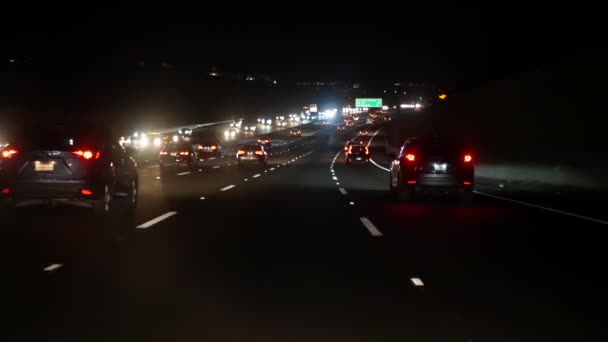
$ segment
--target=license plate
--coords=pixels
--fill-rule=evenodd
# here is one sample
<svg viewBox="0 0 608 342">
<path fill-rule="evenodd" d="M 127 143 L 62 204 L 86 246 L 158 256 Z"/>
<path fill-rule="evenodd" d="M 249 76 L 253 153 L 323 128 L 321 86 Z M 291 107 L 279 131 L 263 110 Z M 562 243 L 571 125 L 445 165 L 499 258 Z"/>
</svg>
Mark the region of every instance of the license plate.
<svg viewBox="0 0 608 342">
<path fill-rule="evenodd" d="M 441 164 L 435 163 L 433 164 L 434 170 L 435 171 L 446 171 L 447 169 L 447 164 L 443 163 Z"/>
<path fill-rule="evenodd" d="M 35 171 L 40 172 L 50 172 L 54 171 L 54 168 L 55 162 L 44 162 L 36 161 L 35 164 Z"/>
<path fill-rule="evenodd" d="M 361 157 L 357 157 L 357 158 L 355 159 L 359 161 L 363 159 Z"/>
<path fill-rule="evenodd" d="M 177 156 L 177 152 L 171 152 L 170 155 L 173 156 Z"/>
</svg>

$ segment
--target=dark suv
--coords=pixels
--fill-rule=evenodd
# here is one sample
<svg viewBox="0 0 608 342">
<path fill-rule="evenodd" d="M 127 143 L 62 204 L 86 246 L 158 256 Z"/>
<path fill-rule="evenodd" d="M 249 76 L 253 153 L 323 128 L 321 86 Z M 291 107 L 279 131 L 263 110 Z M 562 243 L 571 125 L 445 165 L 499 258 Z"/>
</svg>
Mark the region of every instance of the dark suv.
<svg viewBox="0 0 608 342">
<path fill-rule="evenodd" d="M 23 130 L 11 140 L 9 145 L 3 149 L 0 158 L 0 195 L 9 206 L 31 204 L 38 204 L 48 202 L 90 206 L 99 215 L 108 215 L 115 204 L 115 197 L 124 197 L 128 199 L 125 204 L 132 208 L 137 205 L 138 183 L 137 165 L 134 160 L 107 131 L 90 127 L 58 126 L 34 126 Z"/>
<path fill-rule="evenodd" d="M 472 203 L 472 191 L 474 183 L 474 158 L 470 148 L 466 148 L 463 144 L 453 140 L 437 138 L 409 138 L 402 146 L 398 156 L 394 156 L 390 169 L 390 188 L 392 193 L 402 201 L 409 201 L 418 193 L 433 191 L 443 193 L 448 192 L 458 195 L 463 203 Z"/>
</svg>

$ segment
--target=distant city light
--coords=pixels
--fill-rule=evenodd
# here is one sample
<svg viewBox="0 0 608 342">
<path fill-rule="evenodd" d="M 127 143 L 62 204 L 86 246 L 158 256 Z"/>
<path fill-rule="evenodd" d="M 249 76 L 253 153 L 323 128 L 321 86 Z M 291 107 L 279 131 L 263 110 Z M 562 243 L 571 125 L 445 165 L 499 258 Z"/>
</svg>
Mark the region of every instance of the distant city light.
<svg viewBox="0 0 608 342">
<path fill-rule="evenodd" d="M 382 108 L 382 110 L 389 110 L 389 106 L 385 105 L 383 105 Z"/>
</svg>

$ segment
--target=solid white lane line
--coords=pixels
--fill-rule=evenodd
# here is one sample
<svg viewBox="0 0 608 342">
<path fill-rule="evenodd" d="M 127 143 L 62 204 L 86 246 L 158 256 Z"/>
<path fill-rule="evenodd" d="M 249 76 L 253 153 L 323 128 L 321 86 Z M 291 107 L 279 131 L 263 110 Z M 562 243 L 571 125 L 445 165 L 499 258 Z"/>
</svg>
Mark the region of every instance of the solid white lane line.
<svg viewBox="0 0 608 342">
<path fill-rule="evenodd" d="M 382 166 L 377 163 L 371 158 L 370 157 L 370 162 L 377 167 L 387 172 L 389 172 L 391 171 L 387 168 Z M 381 129 L 381 128 L 374 133 L 368 142 L 367 146 L 369 147 L 371 144 L 374 137 L 378 134 Z"/>
<path fill-rule="evenodd" d="M 390 172 L 390 169 L 387 168 L 382 166 L 377 163 L 371 158 L 370 157 L 370 162 L 377 167 L 387 172 Z"/>
<path fill-rule="evenodd" d="M 410 279 L 411 281 L 414 285 L 415 286 L 420 287 L 424 286 L 424 284 L 420 278 L 415 277 Z"/>
<path fill-rule="evenodd" d="M 222 166 L 216 165 L 218 166 L 214 166 L 211 168 L 216 169 L 217 169 L 221 167 Z"/>
<path fill-rule="evenodd" d="M 343 188 L 339 188 L 339 190 L 342 195 L 346 195 L 348 194 L 346 190 Z"/>
<path fill-rule="evenodd" d="M 274 171 L 275 170 L 274 166 L 273 168 L 270 168 L 270 171 Z"/>
<path fill-rule="evenodd" d="M 136 227 L 138 229 L 145 229 L 150 227 L 172 216 L 177 214 L 179 212 L 174 211 L 170 211 L 158 217 L 144 223 Z"/>
<path fill-rule="evenodd" d="M 62 264 L 51 264 L 43 269 L 44 271 L 51 272 L 62 267 L 64 265 Z"/>
<path fill-rule="evenodd" d="M 219 190 L 221 191 L 227 191 L 236 187 L 236 185 L 230 185 L 225 187 L 221 189 Z"/>
<path fill-rule="evenodd" d="M 178 173 L 177 176 L 180 176 L 187 175 L 191 173 L 192 172 L 188 171 L 186 172 Z"/>
<path fill-rule="evenodd" d="M 335 176 L 333 176 L 332 179 L 337 181 L 339 179 Z"/>
<path fill-rule="evenodd" d="M 361 217 L 360 219 L 363 225 L 365 226 L 372 236 L 384 236 L 367 217 Z"/>
<path fill-rule="evenodd" d="M 261 174 L 256 174 L 251 177 L 256 178 L 257 178 L 261 176 Z"/>
<path fill-rule="evenodd" d="M 565 215 L 597 223 L 602 224 L 608 224 L 608 221 L 606 221 L 590 217 L 568 212 L 559 210 L 530 203 L 525 202 L 503 197 L 493 195 L 477 191 L 474 191 L 474 193 L 488 197 L 501 200 L 518 204 L 548 211 Z"/>
</svg>

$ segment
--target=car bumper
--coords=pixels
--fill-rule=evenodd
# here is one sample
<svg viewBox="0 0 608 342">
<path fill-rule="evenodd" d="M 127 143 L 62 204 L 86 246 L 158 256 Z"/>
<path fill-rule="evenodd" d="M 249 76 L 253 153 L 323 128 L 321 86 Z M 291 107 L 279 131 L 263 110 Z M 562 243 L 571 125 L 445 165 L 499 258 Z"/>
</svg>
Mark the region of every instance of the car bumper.
<svg viewBox="0 0 608 342">
<path fill-rule="evenodd" d="M 244 164 L 248 164 L 261 163 L 264 161 L 262 160 L 264 159 L 255 157 L 253 158 L 246 157 L 242 157 L 238 159 L 238 163 Z"/>
<path fill-rule="evenodd" d="M 7 196 L 16 201 L 33 200 L 57 200 L 61 199 L 68 200 L 80 200 L 87 201 L 98 198 L 101 191 L 100 185 L 95 185 L 88 181 L 82 180 L 74 180 L 70 181 L 16 181 L 10 184 L 10 192 Z M 94 194 L 85 196 L 80 192 L 84 189 L 91 190 Z"/>
<path fill-rule="evenodd" d="M 421 174 L 414 178 L 415 184 L 411 184 L 411 180 L 405 180 L 407 184 L 417 188 L 459 189 L 465 190 L 468 189 L 472 189 L 473 185 L 473 180 L 462 176 L 457 174 Z"/>
</svg>

